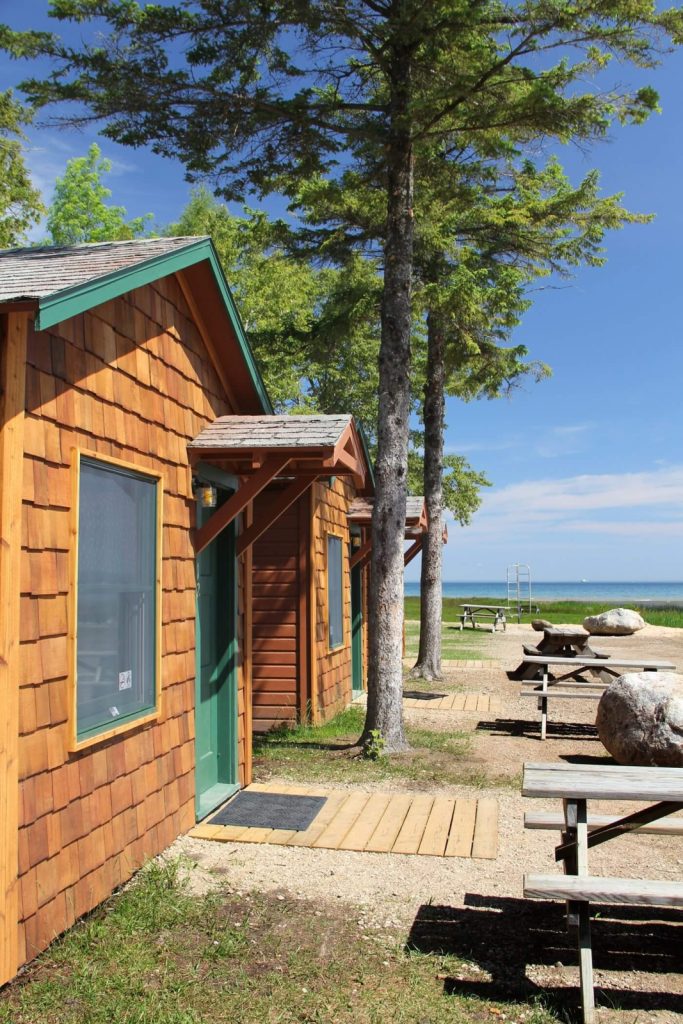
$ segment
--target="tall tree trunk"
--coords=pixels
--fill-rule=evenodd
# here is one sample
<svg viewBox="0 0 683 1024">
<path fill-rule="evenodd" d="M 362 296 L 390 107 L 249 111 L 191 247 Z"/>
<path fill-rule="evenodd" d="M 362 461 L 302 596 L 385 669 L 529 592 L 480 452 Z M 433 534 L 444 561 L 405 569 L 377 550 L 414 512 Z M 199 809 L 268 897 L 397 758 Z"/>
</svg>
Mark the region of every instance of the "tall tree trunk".
<svg viewBox="0 0 683 1024">
<path fill-rule="evenodd" d="M 403 561 L 407 484 L 407 456 L 410 412 L 411 298 L 413 252 L 413 160 L 409 113 L 411 54 L 396 47 L 393 57 L 394 74 L 391 83 L 391 123 L 388 144 L 388 198 L 379 362 L 378 450 L 375 470 L 376 486 L 372 531 L 371 585 L 369 615 L 368 705 L 363 739 L 373 730 L 379 730 L 388 753 L 406 749 L 402 710 L 402 648 L 404 609 Z"/>
<path fill-rule="evenodd" d="M 443 323 L 439 314 L 432 310 L 427 317 L 427 370 L 424 394 L 424 490 L 428 519 L 428 529 L 424 538 L 421 559 L 420 604 L 420 633 L 418 658 L 410 676 L 432 680 L 441 678 L 442 574 L 442 552 L 443 542 L 442 497 L 445 397 L 445 364 L 444 359 L 445 339 Z"/>
</svg>

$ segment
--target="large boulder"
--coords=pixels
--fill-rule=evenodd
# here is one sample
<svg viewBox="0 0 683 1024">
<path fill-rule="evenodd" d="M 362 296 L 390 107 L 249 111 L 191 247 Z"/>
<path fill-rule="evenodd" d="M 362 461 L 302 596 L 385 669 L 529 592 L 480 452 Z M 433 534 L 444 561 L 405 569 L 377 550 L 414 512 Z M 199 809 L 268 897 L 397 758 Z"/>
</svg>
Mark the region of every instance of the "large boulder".
<svg viewBox="0 0 683 1024">
<path fill-rule="evenodd" d="M 553 626 L 550 621 L 542 619 L 535 619 L 531 621 L 531 626 L 533 630 L 541 632 Z"/>
<path fill-rule="evenodd" d="M 622 675 L 607 687 L 599 702 L 596 722 L 601 742 L 619 764 L 683 767 L 683 675 L 670 672 L 641 672 Z"/>
<path fill-rule="evenodd" d="M 600 635 L 611 636 L 630 635 L 643 628 L 646 624 L 640 614 L 632 610 L 623 608 L 616 608 L 598 615 L 586 617 L 583 621 L 583 628 L 593 635 Z"/>
</svg>

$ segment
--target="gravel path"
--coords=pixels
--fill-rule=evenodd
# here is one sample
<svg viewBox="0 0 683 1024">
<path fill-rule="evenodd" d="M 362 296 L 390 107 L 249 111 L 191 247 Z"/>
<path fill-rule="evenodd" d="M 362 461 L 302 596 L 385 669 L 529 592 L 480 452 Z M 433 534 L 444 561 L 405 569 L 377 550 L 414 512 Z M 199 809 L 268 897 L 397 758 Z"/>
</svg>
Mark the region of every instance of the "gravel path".
<svg viewBox="0 0 683 1024">
<path fill-rule="evenodd" d="M 523 919 L 536 920 L 547 905 L 522 901 L 522 878 L 525 871 L 554 872 L 555 833 L 523 829 L 524 810 L 558 810 L 552 802 L 523 800 L 518 790 L 524 761 L 554 761 L 568 756 L 607 757 L 592 726 L 596 707 L 588 702 L 566 702 L 572 706 L 552 711 L 554 718 L 547 742 L 541 744 L 535 702 L 518 698 L 519 684 L 509 680 L 504 670 L 518 665 L 522 642 L 533 642 L 530 627 L 511 624 L 505 633 L 488 634 L 483 640 L 481 657 L 496 659 L 490 668 L 465 669 L 447 666 L 444 682 L 434 689 L 456 686 L 474 692 L 499 694 L 503 699 L 503 713 L 488 721 L 473 713 L 410 710 L 405 718 L 430 729 L 471 731 L 473 738 L 471 760 L 492 775 L 508 776 L 507 785 L 475 791 L 477 796 L 495 796 L 499 803 L 499 855 L 492 861 L 305 849 L 232 843 L 222 844 L 181 837 L 166 853 L 187 857 L 194 865 L 190 881 L 198 892 L 224 883 L 233 891 L 289 892 L 322 905 L 331 900 L 354 904 L 362 920 L 377 928 L 399 928 L 408 934 L 429 905 L 456 913 L 466 908 L 473 926 L 484 919 L 482 907 L 501 916 L 500 941 L 517 942 L 516 931 L 524 938 Z M 596 952 L 596 979 L 624 1006 L 639 1007 L 638 998 L 625 993 L 656 993 L 646 1011 L 601 1009 L 601 1018 L 614 1024 L 654 1021 L 658 1024 L 683 1021 L 683 987 L 680 971 L 672 970 L 668 942 L 663 962 L 647 971 L 622 969 L 622 958 L 614 956 L 615 970 L 604 968 Z M 666 837 L 630 836 L 591 850 L 591 872 L 635 877 L 683 878 L 683 841 Z M 600 638 L 599 647 L 618 656 L 669 659 L 683 668 L 683 630 L 650 626 L 631 638 Z M 574 962 L 571 944 L 554 964 L 528 962 L 525 973 L 540 984 L 572 988 L 578 982 Z M 664 931 L 680 952 L 680 913 Z M 447 794 L 473 796 L 473 790 L 449 788 Z M 509 934 L 502 919 L 512 914 Z M 476 936 L 473 931 L 470 946 L 476 951 Z M 401 788 L 384 783 L 378 789 Z"/>
</svg>

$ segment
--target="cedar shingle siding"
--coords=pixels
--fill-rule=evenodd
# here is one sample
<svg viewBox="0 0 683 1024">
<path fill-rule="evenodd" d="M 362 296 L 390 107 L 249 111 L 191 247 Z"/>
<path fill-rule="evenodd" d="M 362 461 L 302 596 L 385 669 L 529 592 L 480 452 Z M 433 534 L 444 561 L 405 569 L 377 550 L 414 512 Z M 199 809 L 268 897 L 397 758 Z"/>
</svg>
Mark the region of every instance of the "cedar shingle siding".
<svg viewBox="0 0 683 1024">
<path fill-rule="evenodd" d="M 195 597 L 194 556 L 190 535 L 194 508 L 185 446 L 214 418 L 231 411 L 176 280 L 170 276 L 30 337 L 28 346 L 23 501 L 20 728 L 19 755 L 20 789 L 20 962 L 30 958 L 133 873 L 146 858 L 159 852 L 194 822 L 194 777 Z M 162 713 L 160 720 L 74 755 L 67 752 L 67 627 L 71 494 L 71 451 L 74 445 L 94 454 L 113 456 L 163 475 Z M 240 772 L 244 770 L 244 699 L 240 700 Z"/>
</svg>

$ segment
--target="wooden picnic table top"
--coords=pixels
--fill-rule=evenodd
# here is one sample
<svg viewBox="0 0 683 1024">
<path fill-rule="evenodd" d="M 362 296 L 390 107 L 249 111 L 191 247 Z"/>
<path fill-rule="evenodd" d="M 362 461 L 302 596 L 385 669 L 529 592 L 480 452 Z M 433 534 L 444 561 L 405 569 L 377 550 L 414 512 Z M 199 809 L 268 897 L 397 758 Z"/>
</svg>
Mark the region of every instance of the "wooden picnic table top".
<svg viewBox="0 0 683 1024">
<path fill-rule="evenodd" d="M 494 605 L 472 604 L 463 604 L 460 606 L 464 609 L 475 610 L 487 610 L 495 612 L 504 612 L 510 609 L 508 609 L 507 605 Z"/>
<path fill-rule="evenodd" d="M 532 797 L 555 797 L 580 800 L 593 799 L 608 799 L 632 801 L 683 801 L 683 768 L 640 766 L 569 764 L 559 763 L 525 763 L 524 767 L 522 795 Z"/>
<path fill-rule="evenodd" d="M 577 638 L 588 639 L 591 635 L 582 626 L 553 626 L 549 627 L 545 627 L 543 631 L 544 635 L 549 637 L 558 638 L 568 637 L 573 639 Z"/>
</svg>

